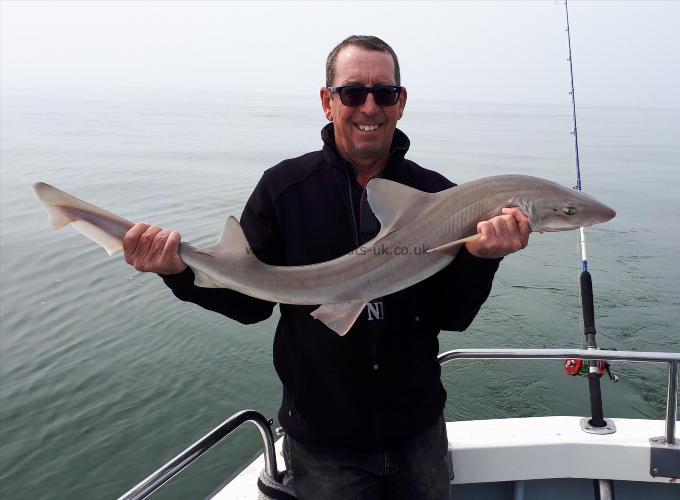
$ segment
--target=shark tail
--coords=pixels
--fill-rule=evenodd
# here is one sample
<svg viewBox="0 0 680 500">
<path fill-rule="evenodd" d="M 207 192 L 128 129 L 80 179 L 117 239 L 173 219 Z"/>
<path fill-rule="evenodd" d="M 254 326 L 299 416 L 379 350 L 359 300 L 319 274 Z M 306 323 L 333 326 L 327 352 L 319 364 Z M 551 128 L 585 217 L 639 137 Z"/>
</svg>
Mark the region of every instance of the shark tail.
<svg viewBox="0 0 680 500">
<path fill-rule="evenodd" d="M 77 220 L 67 211 L 66 206 L 71 196 L 64 192 L 48 184 L 41 182 L 33 184 L 34 191 L 47 210 L 51 227 L 55 231 Z"/>
<path fill-rule="evenodd" d="M 118 216 L 81 200 L 46 183 L 38 182 L 33 185 L 34 190 L 47 211 L 52 229 L 57 230 L 67 225 L 72 225 L 75 229 L 88 238 L 103 247 L 110 256 L 122 250 L 122 238 L 127 230 L 134 224 Z"/>
</svg>

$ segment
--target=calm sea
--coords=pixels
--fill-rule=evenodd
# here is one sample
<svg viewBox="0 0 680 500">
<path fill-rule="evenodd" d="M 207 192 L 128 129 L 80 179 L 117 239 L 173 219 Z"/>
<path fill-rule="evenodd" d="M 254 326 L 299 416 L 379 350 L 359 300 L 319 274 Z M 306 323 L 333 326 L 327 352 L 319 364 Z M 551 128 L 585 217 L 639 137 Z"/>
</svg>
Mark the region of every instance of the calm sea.
<svg viewBox="0 0 680 500">
<path fill-rule="evenodd" d="M 320 148 L 319 130 L 325 122 L 316 97 L 159 93 L 132 91 L 94 94 L 8 91 L 2 95 L 0 224 L 1 262 L 0 495 L 4 498 L 110 498 L 119 495 L 237 410 L 252 408 L 274 418 L 281 388 L 272 366 L 272 334 L 278 315 L 261 324 L 246 326 L 175 299 L 155 275 L 140 274 L 69 228 L 53 234 L 30 185 L 43 180 L 132 220 L 150 222 L 180 230 L 186 240 L 201 246 L 214 242 L 228 214 L 238 215 L 263 170 L 282 159 Z M 586 230 L 594 283 L 599 346 L 627 350 L 680 352 L 680 232 L 680 112 L 662 109 L 580 107 L 579 122 L 584 189 L 618 210 L 612 222 Z M 575 184 L 569 101 L 559 106 L 428 102 L 411 95 L 401 127 L 412 139 L 410 158 L 459 182 L 500 173 L 536 174 L 570 186 Z M 441 349 L 480 347 L 580 347 L 582 340 L 578 287 L 579 259 L 577 233 L 533 235 L 528 249 L 503 261 L 491 296 L 468 332 L 441 334 Z M 538 415 L 585 415 L 589 409 L 585 379 L 566 377 L 559 362 L 462 362 L 442 370 L 451 399 L 445 412 L 448 420 Z M 251 428 L 236 433 L 159 492 L 158 498 L 198 498 L 206 495 L 258 451 L 259 439 Z M 666 374 L 661 366 L 618 364 L 612 368 L 622 378 L 616 385 L 603 380 L 605 416 L 663 418 Z"/>
</svg>

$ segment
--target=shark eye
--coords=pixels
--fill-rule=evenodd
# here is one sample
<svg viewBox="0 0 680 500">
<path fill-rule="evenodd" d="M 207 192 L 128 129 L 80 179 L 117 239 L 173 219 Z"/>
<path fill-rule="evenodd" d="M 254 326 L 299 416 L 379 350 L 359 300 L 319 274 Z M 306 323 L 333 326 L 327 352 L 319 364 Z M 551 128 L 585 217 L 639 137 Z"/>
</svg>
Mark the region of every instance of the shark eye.
<svg viewBox="0 0 680 500">
<path fill-rule="evenodd" d="M 561 210 L 563 214 L 570 216 L 576 214 L 577 210 L 575 207 L 567 206 L 566 206 L 561 209 Z"/>
</svg>

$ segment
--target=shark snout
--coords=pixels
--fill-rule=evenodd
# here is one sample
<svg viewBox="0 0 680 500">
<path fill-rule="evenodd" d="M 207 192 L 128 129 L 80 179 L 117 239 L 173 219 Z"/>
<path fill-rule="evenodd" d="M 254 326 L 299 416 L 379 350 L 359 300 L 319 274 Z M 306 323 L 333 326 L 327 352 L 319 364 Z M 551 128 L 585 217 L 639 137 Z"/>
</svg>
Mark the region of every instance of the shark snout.
<svg viewBox="0 0 680 500">
<path fill-rule="evenodd" d="M 616 214 L 615 210 L 606 205 L 599 203 L 599 205 L 593 212 L 593 217 L 594 221 L 590 224 L 603 223 L 608 221 L 614 218 Z"/>
</svg>

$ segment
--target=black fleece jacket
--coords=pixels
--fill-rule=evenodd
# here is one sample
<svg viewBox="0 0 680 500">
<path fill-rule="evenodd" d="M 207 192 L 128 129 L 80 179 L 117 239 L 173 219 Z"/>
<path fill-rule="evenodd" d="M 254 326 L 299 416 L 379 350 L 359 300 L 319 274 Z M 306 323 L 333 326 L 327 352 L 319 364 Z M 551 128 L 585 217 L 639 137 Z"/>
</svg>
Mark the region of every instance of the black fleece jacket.
<svg viewBox="0 0 680 500">
<path fill-rule="evenodd" d="M 436 360 L 439 330 L 464 330 L 471 323 L 490 291 L 499 260 L 479 259 L 469 254 L 463 247 L 452 264 L 435 275 L 411 287 L 377 300 L 371 313 L 367 307 L 347 335 L 340 337 L 309 315 L 315 306 L 280 305 L 281 316 L 275 333 L 273 351 L 275 368 L 283 384 L 283 397 L 278 419 L 286 432 L 299 441 L 355 449 L 378 450 L 397 446 L 434 424 L 443 410 L 447 395 L 440 381 L 440 368 Z M 277 265 L 302 265 L 326 261 L 347 253 L 359 245 L 362 212 L 368 208 L 356 209 L 355 180 L 351 165 L 340 157 L 335 147 L 333 129 L 331 123 L 322 130 L 323 150 L 286 160 L 265 171 L 245 207 L 240 222 L 255 255 L 265 263 Z M 249 297 L 231 290 L 199 288 L 193 285 L 193 272 L 189 268 L 181 274 L 162 277 L 177 297 L 244 323 L 255 323 L 269 317 L 275 304 Z M 437 192 L 455 185 L 439 174 L 423 168 L 404 157 L 410 143 L 405 134 L 396 129 L 390 159 L 381 176 L 426 192 Z"/>
</svg>

